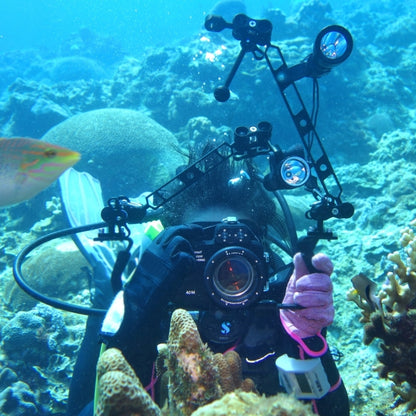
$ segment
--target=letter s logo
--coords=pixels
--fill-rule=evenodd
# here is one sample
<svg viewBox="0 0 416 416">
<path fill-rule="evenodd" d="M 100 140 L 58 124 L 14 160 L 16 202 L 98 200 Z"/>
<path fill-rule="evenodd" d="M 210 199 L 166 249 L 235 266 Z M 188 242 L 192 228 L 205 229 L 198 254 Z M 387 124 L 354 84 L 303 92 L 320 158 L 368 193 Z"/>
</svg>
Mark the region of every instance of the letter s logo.
<svg viewBox="0 0 416 416">
<path fill-rule="evenodd" d="M 231 329 L 231 323 L 228 321 L 224 321 L 221 325 L 221 333 L 224 335 L 226 335 L 230 333 Z"/>
</svg>

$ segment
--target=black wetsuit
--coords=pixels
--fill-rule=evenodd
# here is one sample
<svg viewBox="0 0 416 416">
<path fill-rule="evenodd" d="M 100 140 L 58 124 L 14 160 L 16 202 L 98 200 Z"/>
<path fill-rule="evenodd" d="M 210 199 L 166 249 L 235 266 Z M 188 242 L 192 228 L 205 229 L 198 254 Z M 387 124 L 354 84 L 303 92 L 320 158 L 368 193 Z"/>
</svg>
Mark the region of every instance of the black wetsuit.
<svg viewBox="0 0 416 416">
<path fill-rule="evenodd" d="M 278 371 L 275 364 L 275 359 L 281 355 L 286 354 L 294 358 L 300 358 L 300 345 L 286 333 L 280 321 L 278 309 L 270 301 L 256 305 L 247 310 L 239 323 L 225 318 L 214 321 L 200 314 L 199 323 L 204 325 L 200 330 L 203 341 L 208 343 L 213 352 L 223 352 L 232 347 L 238 352 L 242 360 L 243 376 L 251 378 L 255 383 L 259 392 L 268 395 L 272 395 L 283 390 L 279 383 Z M 95 365 L 98 354 L 98 336 L 99 320 L 95 318 L 90 318 L 86 336 L 83 343 L 72 381 L 67 416 L 77 416 L 81 410 L 91 399 L 94 391 Z M 151 349 L 144 347 L 166 340 L 168 318 L 158 331 L 146 328 L 154 341 L 149 343 L 149 337 L 134 340 L 134 335 L 130 346 L 112 345 L 121 349 L 141 380 L 143 385 L 147 385 L 150 381 L 155 354 L 155 348 Z M 349 416 L 349 403 L 346 390 L 342 382 L 331 353 L 328 349 L 321 358 L 330 386 L 339 385 L 336 389 L 328 393 L 321 399 L 315 400 L 320 416 Z M 226 321 L 228 330 L 232 330 L 231 326 L 240 325 L 244 330 L 235 335 L 232 343 L 213 342 L 206 337 L 212 337 L 216 330 L 215 325 L 218 325 L 218 332 L 224 329 L 220 327 Z M 313 350 L 322 350 L 322 340 L 316 336 L 307 339 L 308 346 Z M 92 405 L 81 413 L 83 416 L 92 415 Z"/>
<path fill-rule="evenodd" d="M 277 302 L 282 302 L 290 273 L 285 273 L 274 283 L 264 297 L 274 299 L 259 301 L 247 307 L 231 311 L 218 308 L 212 305 L 212 311 L 203 311 L 194 316 L 203 341 L 207 343 L 213 352 L 223 352 L 232 347 L 238 352 L 242 360 L 243 376 L 253 379 L 259 392 L 268 395 L 272 395 L 282 390 L 279 384 L 278 371 L 275 364 L 275 359 L 284 354 L 294 358 L 310 358 L 301 349 L 298 343 L 287 334 L 281 323 Z M 169 330 L 170 312 L 175 309 L 175 305 L 168 305 L 164 311 L 161 306 L 167 302 L 155 301 L 153 307 L 138 320 L 125 318 L 119 331 L 125 335 L 106 339 L 107 346 L 119 348 L 145 387 L 151 381 L 153 363 L 156 358 L 156 345 L 167 340 Z M 87 325 L 87 330 L 79 353 L 79 357 L 75 367 L 68 402 L 67 416 L 74 416 L 81 414 L 85 416 L 92 415 L 92 406 L 80 413 L 82 409 L 91 401 L 94 394 L 95 368 L 99 352 L 101 318 L 89 317 Z M 349 403 L 347 393 L 329 350 L 325 350 L 321 358 L 329 383 L 334 388 L 322 398 L 315 401 L 320 416 L 349 416 Z M 150 279 L 145 287 L 146 280 L 137 275 L 124 290 L 133 296 L 140 291 L 148 295 L 154 286 Z M 305 339 L 311 351 L 321 351 L 324 343 L 318 336 Z M 171 289 L 165 283 L 159 287 L 157 294 L 168 299 Z M 125 316 L 132 318 L 137 314 L 131 302 L 127 302 Z M 95 306 L 102 307 L 108 296 L 104 294 L 109 289 L 105 286 L 101 295 L 94 300 L 100 304 Z M 102 274 L 102 270 L 95 271 Z M 162 290 L 167 293 L 161 295 Z"/>
</svg>

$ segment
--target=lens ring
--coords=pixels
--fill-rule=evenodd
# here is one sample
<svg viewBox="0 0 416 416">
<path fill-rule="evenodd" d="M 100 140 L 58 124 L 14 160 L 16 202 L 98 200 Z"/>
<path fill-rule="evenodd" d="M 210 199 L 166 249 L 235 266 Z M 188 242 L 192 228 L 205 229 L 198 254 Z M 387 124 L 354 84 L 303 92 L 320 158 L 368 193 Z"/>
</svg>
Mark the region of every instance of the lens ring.
<svg viewBox="0 0 416 416">
<path fill-rule="evenodd" d="M 208 292 L 214 302 L 223 306 L 231 308 L 237 308 L 246 306 L 254 302 L 261 294 L 266 280 L 264 270 L 263 264 L 257 255 L 247 248 L 236 246 L 224 248 L 216 252 L 208 261 L 204 273 L 204 278 Z"/>
<path fill-rule="evenodd" d="M 246 127 L 242 126 L 235 128 L 235 136 L 240 137 L 247 137 L 249 133 L 249 129 Z"/>
</svg>

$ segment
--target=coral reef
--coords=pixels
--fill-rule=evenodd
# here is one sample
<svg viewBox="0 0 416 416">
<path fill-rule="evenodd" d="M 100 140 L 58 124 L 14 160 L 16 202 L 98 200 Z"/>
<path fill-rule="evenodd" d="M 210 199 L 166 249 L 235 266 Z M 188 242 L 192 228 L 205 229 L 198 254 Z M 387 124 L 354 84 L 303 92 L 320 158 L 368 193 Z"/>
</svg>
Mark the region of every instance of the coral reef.
<svg viewBox="0 0 416 416">
<path fill-rule="evenodd" d="M 213 353 L 203 343 L 201 339 L 195 322 L 190 314 L 186 311 L 182 309 L 178 309 L 172 314 L 169 335 L 167 346 L 169 353 L 166 363 L 169 374 L 169 406 L 171 413 L 188 416 L 194 412 L 197 408 L 202 406 L 221 397 L 223 393 L 220 386 L 218 369 L 215 364 Z"/>
<path fill-rule="evenodd" d="M 80 107 L 85 111 L 108 106 L 108 96 L 105 81 L 91 80 L 87 81 L 83 80 L 68 82 L 56 87 L 32 80 L 18 78 L 8 87 L 8 100 L 1 106 L 0 115 L 1 131 L 4 136 L 25 136 L 38 138 L 45 134 L 49 129 L 76 113 L 81 112 Z"/>
<path fill-rule="evenodd" d="M 289 414 L 296 416 L 309 416 L 313 414 L 311 408 L 285 393 L 266 398 L 255 393 L 254 383 L 249 379 L 242 380 L 240 358 L 236 352 L 227 352 L 222 358 L 220 354 L 214 354 L 202 342 L 193 318 L 186 310 L 176 309 L 172 315 L 168 342 L 158 347 L 159 353 L 157 365 L 158 371 L 167 376 L 168 404 L 161 410 L 156 406 L 119 350 L 112 348 L 102 353 L 97 366 L 97 377 L 99 381 L 97 410 L 95 416 L 155 416 L 164 415 L 168 416 L 209 415 L 219 416 L 234 415 L 254 415 L 285 416 Z"/>
<path fill-rule="evenodd" d="M 282 393 L 267 398 L 251 392 L 236 391 L 225 395 L 221 400 L 218 400 L 199 409 L 192 416 L 251 416 L 255 415 L 274 416 L 311 416 L 314 414 L 309 406 L 303 403 L 291 396 Z"/>
<path fill-rule="evenodd" d="M 368 322 L 364 328 L 364 342 L 367 346 L 375 339 L 380 339 L 380 352 L 376 355 L 380 363 L 378 370 L 380 377 L 392 380 L 394 384 L 393 389 L 406 404 L 406 410 L 416 409 L 416 237 L 415 232 L 416 220 L 413 220 L 407 228 L 401 230 L 400 244 L 403 250 L 389 254 L 387 258 L 395 265 L 393 270 L 387 273 L 388 281 L 383 286 L 378 296 L 384 306 L 384 311 L 378 311 L 370 312 L 368 303 L 359 300 L 354 292 L 350 292 L 349 299 L 354 301 L 363 311 L 364 321 Z"/>
<path fill-rule="evenodd" d="M 371 369 L 377 362 L 374 352 L 378 337 L 369 349 L 362 343 L 362 326 L 351 309 L 356 306 L 344 300 L 350 283 L 343 277 L 364 272 L 380 283 L 387 267 L 385 254 L 396 250 L 394 237 L 399 223 L 406 223 L 415 217 L 416 143 L 416 83 L 414 59 L 416 51 L 413 2 L 351 0 L 347 2 L 331 2 L 331 11 L 325 4 L 314 2 L 316 9 L 303 2 L 279 2 L 283 12 L 278 9 L 262 16 L 274 20 L 273 42 L 280 46 L 290 67 L 305 58 L 311 51 L 315 35 L 328 23 L 342 24 L 350 30 L 354 39 L 354 51 L 347 61 L 319 80 L 320 90 L 319 133 L 343 186 L 343 199 L 356 205 L 356 213 L 352 219 L 332 222 L 331 226 L 339 237 L 338 243 L 325 244 L 325 250 L 338 264 L 333 276 L 337 319 L 327 332 L 331 345 L 336 345 L 345 354 L 339 366 L 351 397 L 352 415 L 374 414 L 375 408 L 382 414 L 398 416 L 400 409 L 391 409 L 388 380 L 380 378 Z M 232 96 L 227 103 L 217 104 L 211 92 L 226 79 L 240 48 L 229 32 L 211 33 L 202 28 L 203 16 L 192 15 L 198 27 L 191 40 L 183 39 L 175 43 L 174 34 L 165 30 L 161 20 L 151 26 L 152 39 L 140 43 L 125 34 L 129 28 L 141 37 L 142 31 L 124 23 L 121 32 L 114 25 L 106 33 L 134 45 L 127 57 L 116 41 L 71 24 L 72 36 L 59 48 L 44 49 L 31 42 L 14 51 L 6 50 L 11 38 L 3 37 L 0 57 L 0 127 L 2 135 L 40 137 L 56 124 L 74 115 L 97 109 L 119 107 L 142 111 L 176 134 L 181 145 L 207 138 L 226 139 L 233 136 L 210 131 L 210 126 L 227 125 L 229 130 L 267 120 L 273 123 L 273 141 L 287 150 L 296 135 L 282 105 L 276 105 L 276 89 L 263 61 L 255 62 L 247 56 L 231 86 Z M 5 295 L 0 300 L 0 328 L 12 319 L 25 300 L 19 297 L 20 289 L 4 290 L 5 283 L 12 279 L 11 267 L 14 257 L 26 243 L 36 238 L 41 231 L 28 232 L 33 224 L 46 217 L 44 202 L 52 193 L 59 194 L 57 186 L 34 200 L 0 212 L 0 288 Z M 52 83 L 48 80 L 45 65 L 56 57 L 81 56 L 100 62 L 107 74 L 114 73 L 109 79 Z M 0 350 L 0 367 L 16 370 L 17 379 L 27 383 L 37 396 L 46 397 L 54 388 L 64 390 L 68 383 L 53 380 L 53 368 L 34 366 L 30 375 L 20 360 L 11 360 Z M 83 337 L 83 324 L 75 330 L 68 326 L 67 342 L 72 342 L 72 353 L 65 356 L 74 364 L 76 345 Z M 60 391 L 53 403 L 45 402 L 49 414 L 64 414 L 66 392 Z M 64 223 L 63 215 L 52 219 L 45 232 L 59 229 Z M 101 142 L 98 134 L 84 139 L 86 147 Z M 129 11 L 129 16 L 136 15 L 144 31 L 143 10 Z M 302 81 L 299 85 L 302 93 L 310 94 L 310 83 Z M 77 300 L 88 302 L 87 290 L 76 293 Z M 43 20 L 37 31 L 41 37 L 48 20 Z M 169 39 L 164 43 L 159 37 L 163 31 L 169 32 Z M 119 7 L 111 9 L 112 19 L 119 17 Z M 174 26 L 182 26 L 186 16 L 182 14 Z M 409 401 L 411 394 L 406 394 L 402 386 L 403 400 Z M 121 141 L 115 152 L 126 152 Z M 60 39 L 62 25 L 53 28 Z M 59 373 L 67 364 L 63 359 L 59 363 Z M 5 7 L 5 20 L 12 8 Z M 306 200 L 303 192 L 299 192 L 299 200 Z M 0 413 L 8 415 L 13 413 L 3 409 Z M 141 179 L 140 166 L 136 169 Z M 130 19 L 117 19 L 125 23 Z M 22 8 L 19 18 L 25 14 Z"/>
<path fill-rule="evenodd" d="M 248 392 L 255 392 L 256 388 L 254 381 L 248 378 L 243 380 L 242 375 L 242 370 L 241 359 L 238 353 L 232 350 L 226 352 L 223 354 L 218 353 L 214 355 L 214 362 L 218 369 L 219 377 L 219 383 L 224 394 L 239 389 Z"/>
<path fill-rule="evenodd" d="M 147 416 L 158 416 L 161 414 L 160 410 L 145 390 L 133 370 L 124 358 L 121 352 L 114 347 L 105 351 L 101 356 L 97 365 L 97 377 L 99 385 L 99 396 L 95 416 L 132 416 L 136 415 Z"/>
</svg>

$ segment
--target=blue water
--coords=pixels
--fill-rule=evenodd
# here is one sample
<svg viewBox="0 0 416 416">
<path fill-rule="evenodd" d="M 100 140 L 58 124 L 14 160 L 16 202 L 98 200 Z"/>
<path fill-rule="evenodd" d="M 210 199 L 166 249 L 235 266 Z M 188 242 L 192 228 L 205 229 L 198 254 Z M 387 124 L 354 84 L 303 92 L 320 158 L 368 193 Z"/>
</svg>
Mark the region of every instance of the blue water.
<svg viewBox="0 0 416 416">
<path fill-rule="evenodd" d="M 152 46 L 169 42 L 173 39 L 177 39 L 188 36 L 196 31 L 202 26 L 205 16 L 217 1 L 211 0 L 170 1 L 160 0 L 153 1 L 143 0 L 89 0 L 85 1 L 75 0 L 1 0 L 0 5 L 0 52 L 18 48 L 37 47 L 51 49 L 55 48 L 70 35 L 82 28 L 86 27 L 100 35 L 113 36 L 123 44 L 131 52 L 141 50 L 146 46 Z M 261 7 L 257 1 L 251 0 L 247 4 L 248 12 L 253 13 L 260 13 Z M 277 6 L 282 6 L 287 2 L 281 1 L 276 1 Z"/>
<path fill-rule="evenodd" d="M 144 47 L 164 44 L 192 35 L 201 28 L 206 15 L 218 1 L 214 0 L 169 0 L 85 0 L 1 0 L 0 5 L 0 52 L 23 48 L 39 48 L 52 50 L 58 47 L 63 40 L 85 27 L 99 35 L 112 37 L 121 42 L 128 52 L 142 51 Z M 303 1 L 269 0 L 262 1 L 246 0 L 247 14 L 253 17 L 261 17 L 263 9 L 271 7 L 280 8 L 285 14 L 297 9 Z M 337 6 L 337 0 L 333 0 L 332 5 Z"/>
</svg>

